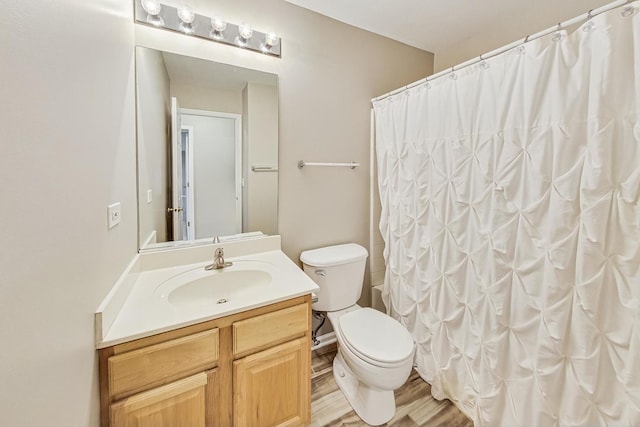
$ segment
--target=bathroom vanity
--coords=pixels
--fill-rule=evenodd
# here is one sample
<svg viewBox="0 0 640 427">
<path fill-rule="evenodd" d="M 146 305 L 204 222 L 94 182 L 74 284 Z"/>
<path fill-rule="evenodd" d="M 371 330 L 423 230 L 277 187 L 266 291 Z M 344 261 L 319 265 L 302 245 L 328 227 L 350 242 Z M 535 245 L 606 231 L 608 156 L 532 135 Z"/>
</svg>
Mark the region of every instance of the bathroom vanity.
<svg viewBox="0 0 640 427">
<path fill-rule="evenodd" d="M 235 263 L 229 269 L 203 273 L 206 262 L 183 263 L 213 251 L 212 247 L 187 249 L 188 253 L 171 253 L 146 254 L 122 277 L 97 314 L 101 407 L 101 426 L 255 426 L 306 425 L 310 423 L 311 292 L 317 289 L 315 284 L 279 250 L 247 253 L 250 243 L 242 242 L 238 245 L 224 245 L 229 253 L 243 255 L 226 258 Z M 251 282 L 258 268 L 270 278 L 256 287 L 236 280 L 237 276 Z M 256 246 L 264 245 L 275 236 L 260 240 Z M 234 287 L 224 289 L 226 280 L 231 280 Z M 207 295 L 214 295 L 216 302 L 207 300 Z M 227 297 L 215 293 L 220 289 Z"/>
<path fill-rule="evenodd" d="M 278 75 L 182 55 L 169 43 L 164 51 L 152 32 L 136 27 L 136 67 L 138 223 L 139 253 L 96 312 L 96 345 L 100 360 L 101 426 L 250 426 L 307 425 L 310 421 L 310 350 L 311 294 L 319 287 L 281 251 L 278 235 L 246 239 L 247 234 L 277 233 L 278 181 Z M 234 263 L 227 268 L 207 270 L 217 249 L 224 249 L 224 259 Z M 244 233 L 241 240 L 211 244 L 215 236 L 226 236 Z M 212 102 L 220 94 L 237 101 Z M 214 146 L 208 140 L 228 141 Z M 171 106 L 169 118 L 165 106 Z"/>
<path fill-rule="evenodd" d="M 156 426 L 160 425 L 201 426 L 248 426 L 305 425 L 310 422 L 310 298 L 308 295 L 229 316 L 99 350 L 101 392 L 102 426 Z"/>
</svg>

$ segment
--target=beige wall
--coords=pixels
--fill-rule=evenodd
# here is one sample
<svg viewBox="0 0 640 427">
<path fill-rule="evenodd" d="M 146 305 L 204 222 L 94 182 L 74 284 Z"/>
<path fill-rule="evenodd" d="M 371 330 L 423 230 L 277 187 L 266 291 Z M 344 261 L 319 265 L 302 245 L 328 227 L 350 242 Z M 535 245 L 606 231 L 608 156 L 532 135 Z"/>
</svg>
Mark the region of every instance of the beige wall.
<svg viewBox="0 0 640 427">
<path fill-rule="evenodd" d="M 267 166 L 278 167 L 278 90 L 276 86 L 253 83 L 248 83 L 243 91 L 244 112 L 243 117 L 243 159 L 244 173 L 246 177 L 243 193 L 243 231 L 261 231 L 266 234 L 278 234 L 277 218 L 278 204 L 278 174 L 269 172 L 255 172 L 251 170 L 251 166 Z"/>
<path fill-rule="evenodd" d="M 205 15 L 219 14 L 234 22 L 248 21 L 259 30 L 273 30 L 282 36 L 283 42 L 281 59 L 140 26 L 136 27 L 136 42 L 154 48 L 278 74 L 280 102 L 279 115 L 279 231 L 282 236 L 283 251 L 297 262 L 301 250 L 351 241 L 369 247 L 369 147 L 371 98 L 424 77 L 432 72 L 434 55 L 346 25 L 279 0 L 222 0 L 212 3 L 206 0 L 193 0 L 194 9 Z M 329 168 L 297 168 L 297 160 L 340 162 L 355 160 L 362 164 L 356 170 Z M 368 303 L 367 291 L 362 302 Z"/>
<path fill-rule="evenodd" d="M 130 2 L 120 0 L 7 1 L 0 16 L 0 82 L 0 126 L 2 130 L 0 164 L 0 194 L 2 199 L 0 265 L 0 426 L 97 426 L 99 413 L 97 364 L 93 317 L 95 310 L 137 251 L 135 170 L 134 43 Z M 107 205 L 117 201 L 122 202 L 122 222 L 112 230 L 107 230 Z"/>
<path fill-rule="evenodd" d="M 434 73 L 448 68 L 513 42 L 519 39 L 523 39 L 529 34 L 534 34 L 556 24 L 587 12 L 592 9 L 600 7 L 611 2 L 611 0 L 564 0 L 560 1 L 532 1 L 530 8 L 516 15 L 501 16 L 481 31 L 461 42 L 435 52 L 435 62 Z"/>
<path fill-rule="evenodd" d="M 169 192 L 169 169 L 167 153 L 170 145 L 170 120 L 171 112 L 170 83 L 165 64 L 161 53 L 155 50 L 138 48 L 136 52 L 137 94 L 137 125 L 138 167 L 138 182 L 140 193 L 138 204 L 140 222 L 139 236 L 141 245 L 145 243 L 152 232 L 156 232 L 156 241 L 161 242 L 167 241 L 167 211 Z M 147 190 L 152 190 L 152 203 L 147 203 Z"/>
<path fill-rule="evenodd" d="M 420 78 L 432 71 L 432 55 L 339 23 L 278 0 L 252 0 L 192 1 L 195 10 L 208 14 L 218 12 L 234 22 L 249 21 L 258 29 L 278 31 L 284 39 L 282 60 L 147 27 L 134 29 L 130 0 L 60 0 L 55 2 L 29 1 L 9 3 L 0 17 L 1 89 L 3 102 L 0 115 L 3 129 L 0 184 L 3 206 L 0 233 L 4 241 L 0 253 L 0 342 L 4 343 L 0 358 L 0 426 L 97 426 L 99 413 L 97 365 L 94 344 L 93 313 L 137 251 L 135 131 L 134 30 L 141 41 L 169 50 L 280 74 L 280 228 L 285 252 L 295 260 L 303 249 L 347 241 L 368 243 L 368 158 L 370 98 Z M 356 170 L 298 169 L 295 164 L 300 158 L 309 161 L 361 161 L 363 166 Z M 118 201 L 122 203 L 122 223 L 108 232 L 106 205 Z"/>
<path fill-rule="evenodd" d="M 181 108 L 196 109 L 208 111 L 238 114 L 242 114 L 242 94 L 241 90 L 227 90 L 214 88 L 204 87 L 200 85 L 192 85 L 181 82 L 177 82 L 171 81 L 171 96 L 177 97 Z"/>
</svg>

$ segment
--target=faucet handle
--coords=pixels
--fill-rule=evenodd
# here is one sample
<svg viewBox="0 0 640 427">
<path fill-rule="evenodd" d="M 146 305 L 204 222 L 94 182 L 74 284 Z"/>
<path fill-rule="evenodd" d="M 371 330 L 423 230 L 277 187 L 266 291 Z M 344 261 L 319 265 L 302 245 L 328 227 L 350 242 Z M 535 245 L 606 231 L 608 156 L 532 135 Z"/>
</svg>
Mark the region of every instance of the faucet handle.
<svg viewBox="0 0 640 427">
<path fill-rule="evenodd" d="M 224 249 L 220 247 L 215 249 L 215 257 L 223 257 L 224 255 Z"/>
</svg>

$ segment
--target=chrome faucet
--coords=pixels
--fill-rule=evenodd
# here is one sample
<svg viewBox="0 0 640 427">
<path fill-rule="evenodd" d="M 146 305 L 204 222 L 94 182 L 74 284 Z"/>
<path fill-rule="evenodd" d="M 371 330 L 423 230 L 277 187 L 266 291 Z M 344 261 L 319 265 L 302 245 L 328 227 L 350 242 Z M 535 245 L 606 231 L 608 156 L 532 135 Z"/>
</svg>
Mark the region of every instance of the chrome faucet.
<svg viewBox="0 0 640 427">
<path fill-rule="evenodd" d="M 214 270 L 221 269 L 232 266 L 234 264 L 231 262 L 224 262 L 224 248 L 216 248 L 214 254 L 214 259 L 212 264 L 206 266 L 204 270 Z"/>
</svg>

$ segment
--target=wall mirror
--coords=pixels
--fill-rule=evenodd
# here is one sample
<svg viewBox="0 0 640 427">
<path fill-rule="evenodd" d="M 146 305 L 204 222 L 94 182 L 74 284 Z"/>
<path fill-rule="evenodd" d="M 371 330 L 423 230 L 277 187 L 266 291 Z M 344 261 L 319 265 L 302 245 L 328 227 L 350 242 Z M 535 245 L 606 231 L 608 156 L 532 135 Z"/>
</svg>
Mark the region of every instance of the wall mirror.
<svg viewBox="0 0 640 427">
<path fill-rule="evenodd" d="M 214 236 L 233 236 L 245 233 L 277 234 L 278 142 L 278 75 L 136 46 L 136 86 L 139 246 L 141 250 L 211 242 Z"/>
</svg>

